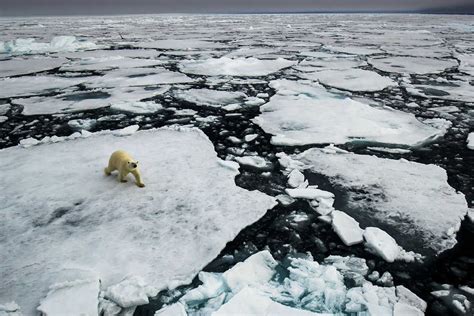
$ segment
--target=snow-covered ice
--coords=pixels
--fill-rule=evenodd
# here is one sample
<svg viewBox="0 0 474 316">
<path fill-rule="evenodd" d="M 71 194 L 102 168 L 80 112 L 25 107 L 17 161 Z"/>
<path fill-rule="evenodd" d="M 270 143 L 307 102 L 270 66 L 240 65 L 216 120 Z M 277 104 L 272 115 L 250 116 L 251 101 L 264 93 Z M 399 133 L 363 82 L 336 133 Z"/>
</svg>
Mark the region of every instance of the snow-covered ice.
<svg viewBox="0 0 474 316">
<path fill-rule="evenodd" d="M 7 77 L 23 75 L 35 73 L 53 69 L 58 68 L 67 61 L 65 58 L 56 58 L 36 57 L 27 59 L 19 58 L 15 58 L 4 60 L 0 60 L 0 77 Z"/>
<path fill-rule="evenodd" d="M 38 307 L 38 311 L 47 316 L 81 315 L 88 316 L 93 316 L 98 314 L 99 281 L 98 278 L 94 280 L 77 280 L 56 284 L 51 286 L 47 296 L 43 299 Z"/>
<path fill-rule="evenodd" d="M 369 216 L 391 226 L 393 230 L 391 234 L 404 249 L 417 250 L 429 249 L 440 251 L 452 246 L 455 242 L 454 236 L 449 235 L 449 231 L 458 226 L 467 209 L 466 201 L 462 193 L 458 193 L 448 185 L 446 171 L 438 166 L 406 161 L 405 159 L 396 160 L 380 158 L 374 156 L 360 155 L 349 153 L 337 153 L 315 148 L 290 157 L 304 164 L 304 168 L 328 177 L 333 184 L 341 187 L 349 191 L 349 205 L 355 209 L 353 216 L 357 219 Z M 418 249 L 414 249 L 413 238 L 417 238 L 424 244 Z"/>
<path fill-rule="evenodd" d="M 332 219 L 332 226 L 334 230 L 344 243 L 344 244 L 349 246 L 363 242 L 363 235 L 364 231 L 360 227 L 358 222 L 354 219 L 345 213 L 340 211 L 334 211 L 331 213 Z"/>
<path fill-rule="evenodd" d="M 0 155 L 2 161 L 0 185 L 4 193 L 0 197 L 3 208 L 3 219 L 0 224 L 0 252 L 10 254 L 2 259 L 0 293 L 0 302 L 17 301 L 26 315 L 31 315 L 52 284 L 80 279 L 100 279 L 102 289 L 118 283 L 126 276 L 136 275 L 159 290 L 169 285 L 189 282 L 202 267 L 215 258 L 228 241 L 233 239 L 241 229 L 258 219 L 275 204 L 274 199 L 256 191 L 250 192 L 235 185 L 234 178 L 238 171 L 224 167 L 219 162 L 212 144 L 203 133 L 197 130 L 161 129 L 139 132 L 130 136 L 120 137 L 104 132 L 84 138 L 49 144 L 42 144 L 28 148 L 14 147 L 1 150 Z M 140 162 L 146 188 L 138 188 L 131 180 L 126 185 L 117 181 L 116 176 L 107 177 L 102 174 L 110 153 L 119 148 L 127 150 Z M 180 258 L 178 265 L 175 258 Z"/>
<path fill-rule="evenodd" d="M 179 67 L 182 72 L 190 74 L 213 76 L 243 76 L 252 77 L 265 76 L 296 64 L 296 62 L 280 58 L 273 60 L 259 59 L 251 57 L 252 58 L 234 58 L 222 57 L 220 58 L 212 58 L 205 60 L 194 60 L 184 61 L 180 63 Z"/>
<path fill-rule="evenodd" d="M 352 142 L 391 144 L 411 146 L 417 146 L 433 140 L 445 134 L 445 130 L 440 130 L 426 125 L 417 120 L 414 115 L 389 108 L 374 107 L 351 99 L 329 94 L 316 96 L 311 95 L 313 88 L 306 89 L 307 85 L 295 83 L 287 84 L 283 81 L 278 81 L 280 87 L 270 101 L 261 107 L 262 114 L 253 120 L 268 133 L 272 134 L 272 143 L 276 145 L 300 145 L 324 143 L 333 143 L 338 144 Z M 294 84 L 298 86 L 295 90 Z"/>
<path fill-rule="evenodd" d="M 175 97 L 200 106 L 215 107 L 223 107 L 227 105 L 236 104 L 241 104 L 247 97 L 246 93 L 239 92 L 223 91 L 207 89 L 187 89 L 185 90 L 178 90 L 174 92 Z"/>
<path fill-rule="evenodd" d="M 322 84 L 345 90 L 354 91 L 379 91 L 392 86 L 397 86 L 397 83 L 388 77 L 382 76 L 375 72 L 361 69 L 346 69 L 342 70 L 326 70 L 299 74 L 300 78 L 318 81 Z"/>
<path fill-rule="evenodd" d="M 452 59 L 440 59 L 421 57 L 413 57 L 391 56 L 390 57 L 374 58 L 368 58 L 368 62 L 374 67 L 382 71 L 409 74 L 422 74 L 441 73 L 448 69 L 453 68 L 458 66 L 458 63 Z"/>
<path fill-rule="evenodd" d="M 147 67 L 155 66 L 163 64 L 164 62 L 160 60 L 150 59 L 145 59 L 131 58 L 119 56 L 112 56 L 114 57 L 94 58 L 86 58 L 64 65 L 59 69 L 62 71 L 72 71 L 76 72 L 87 71 L 102 71 L 114 69 L 119 69 Z"/>
<path fill-rule="evenodd" d="M 80 84 L 89 79 L 91 77 L 71 78 L 52 76 L 42 75 L 40 76 L 26 76 L 15 78 L 8 78 L 0 79 L 0 85 L 2 88 L 0 91 L 0 98 L 6 98 L 37 95 L 50 93 L 51 92 Z"/>
<path fill-rule="evenodd" d="M 167 84 L 188 83 L 195 81 L 182 73 L 170 71 L 163 68 L 132 68 L 130 69 L 118 69 L 107 72 L 104 76 L 98 77 L 85 83 L 86 86 L 90 88 L 110 88 L 132 86 L 150 86 Z"/>
<path fill-rule="evenodd" d="M 256 156 L 244 156 L 242 157 L 235 157 L 235 160 L 240 164 L 249 167 L 264 171 L 272 170 L 273 166 L 271 162 L 262 157 Z"/>
<path fill-rule="evenodd" d="M 58 52 L 64 52 L 82 50 L 90 50 L 99 48 L 99 46 L 92 42 L 78 39 L 74 36 L 58 36 L 51 39 L 51 42 L 38 42 L 33 38 L 20 38 L 10 41 L 0 42 L 0 53 L 16 55 L 45 53 Z"/>
<path fill-rule="evenodd" d="M 120 102 L 114 103 L 111 105 L 111 109 L 118 111 L 134 113 L 141 114 L 147 114 L 156 112 L 164 108 L 163 107 L 162 105 L 153 101 L 136 101 L 128 102 L 124 101 L 126 102 Z"/>
<path fill-rule="evenodd" d="M 365 246 L 388 262 L 393 262 L 399 256 L 400 248 L 395 240 L 388 234 L 384 231 L 376 227 L 366 227 L 363 233 L 364 238 L 365 242 Z"/>
<path fill-rule="evenodd" d="M 199 50 L 213 48 L 221 48 L 226 46 L 223 44 L 205 40 L 195 39 L 164 39 L 160 40 L 145 42 L 141 42 L 133 45 L 136 47 L 151 49 L 181 50 L 192 50 L 197 49 Z"/>
<path fill-rule="evenodd" d="M 444 83 L 440 83 L 430 84 L 426 83 L 416 84 L 405 83 L 403 85 L 409 94 L 420 97 L 458 101 L 471 102 L 474 97 L 474 91 L 473 87 L 469 82 L 457 80 L 451 80 L 450 82 Z"/>
</svg>

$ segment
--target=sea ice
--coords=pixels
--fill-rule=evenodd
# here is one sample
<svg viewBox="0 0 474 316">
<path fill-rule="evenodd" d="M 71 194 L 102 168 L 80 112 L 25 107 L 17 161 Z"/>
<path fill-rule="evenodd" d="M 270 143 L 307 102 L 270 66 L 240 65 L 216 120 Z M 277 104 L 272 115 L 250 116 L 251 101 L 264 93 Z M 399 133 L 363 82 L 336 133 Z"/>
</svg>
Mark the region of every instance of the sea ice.
<svg viewBox="0 0 474 316">
<path fill-rule="evenodd" d="M 326 70 L 299 74 L 300 78 L 318 81 L 322 84 L 345 90 L 354 91 L 367 91 L 371 92 L 375 91 L 379 91 L 392 86 L 397 86 L 397 83 L 388 77 L 382 76 L 375 72 L 361 69 L 346 69 L 342 70 Z"/>
<path fill-rule="evenodd" d="M 179 90 L 174 92 L 174 96 L 178 98 L 186 101 L 200 106 L 215 107 L 215 108 L 222 107 L 228 105 L 238 104 L 242 103 L 247 97 L 246 93 L 238 92 L 225 91 L 206 89 L 188 89 L 184 90 Z"/>
<path fill-rule="evenodd" d="M 325 48 L 336 52 L 349 54 L 358 55 L 367 55 L 378 54 L 383 53 L 383 51 L 376 47 L 360 46 L 339 46 L 325 45 Z"/>
<path fill-rule="evenodd" d="M 180 70 L 185 73 L 210 76 L 239 76 L 254 77 L 265 76 L 296 64 L 296 62 L 280 58 L 273 60 L 267 60 L 252 58 L 236 58 L 232 59 L 227 57 L 222 57 L 220 58 L 212 58 L 205 60 L 194 60 L 181 62 L 179 66 Z"/>
<path fill-rule="evenodd" d="M 463 194 L 457 192 L 448 185 L 446 171 L 438 166 L 400 160 L 384 159 L 373 156 L 331 152 L 315 148 L 290 157 L 304 164 L 303 168 L 328 177 L 332 183 L 349 191 L 349 205 L 354 211 L 350 214 L 365 221 L 367 214 L 374 218 L 391 226 L 391 234 L 405 249 L 412 248 L 418 252 L 428 249 L 440 251 L 452 246 L 455 242 L 454 236 L 449 235 L 449 231 L 458 226 L 467 209 L 467 205 Z M 450 216 L 445 216 L 448 209 Z M 416 238 L 420 242 L 413 243 Z"/>
<path fill-rule="evenodd" d="M 182 73 L 170 71 L 163 68 L 132 68 L 130 69 L 121 69 L 113 70 L 100 77 L 98 77 L 85 83 L 86 86 L 90 88 L 112 88 L 121 87 L 144 86 L 150 86 L 166 84 L 187 83 L 195 81 Z"/>
<path fill-rule="evenodd" d="M 326 92 L 326 94 L 318 94 L 319 88 L 311 88 L 307 89 L 308 85 L 295 82 L 290 84 L 286 81 L 276 81 L 277 93 L 265 104 L 261 108 L 262 114 L 253 120 L 268 133 L 273 134 L 271 142 L 276 145 L 284 145 L 288 146 L 327 143 L 341 144 L 350 142 L 394 144 L 409 146 L 418 146 L 444 135 L 445 130 L 440 130 L 426 125 L 417 120 L 414 115 L 389 108 L 373 107 L 366 104 Z"/>
<path fill-rule="evenodd" d="M 365 241 L 365 246 L 388 262 L 392 262 L 396 260 L 400 252 L 400 248 L 395 240 L 388 234 L 384 231 L 376 227 L 368 227 L 364 230 L 363 234 Z"/>
<path fill-rule="evenodd" d="M 132 113 L 141 114 L 147 114 L 156 112 L 164 108 L 162 105 L 153 101 L 134 101 L 130 102 L 124 101 L 126 102 L 122 102 L 112 103 L 111 108 L 113 110 Z"/>
<path fill-rule="evenodd" d="M 107 132 L 84 135 L 89 137 L 55 143 L 42 144 L 27 148 L 15 147 L 0 150 L 2 164 L 0 186 L 3 192 L 0 198 L 3 215 L 0 225 L 0 253 L 10 253 L 1 260 L 0 272 L 3 276 L 0 286 L 0 303 L 17 300 L 25 315 L 32 315 L 51 284 L 80 279 L 100 278 L 102 289 L 117 284 L 126 276 L 141 276 L 148 284 L 162 290 L 169 284 L 188 283 L 209 262 L 215 258 L 228 241 L 233 239 L 242 228 L 257 220 L 275 204 L 275 200 L 257 191 L 250 192 L 235 185 L 236 170 L 220 165 L 212 144 L 200 130 L 180 128 L 143 131 L 132 135 L 119 137 Z M 140 161 L 145 188 L 139 188 L 131 181 L 126 184 L 117 181 L 116 176 L 106 177 L 103 170 L 111 153 L 118 148 L 125 149 Z M 131 126 L 131 132 L 113 133 L 123 136 L 134 132 L 139 126 Z M 177 265 L 175 258 L 181 258 Z"/>
<path fill-rule="evenodd" d="M 135 68 L 156 66 L 164 63 L 164 61 L 152 59 L 140 59 L 117 56 L 113 57 L 97 58 L 85 58 L 78 61 L 74 61 L 66 65 L 64 65 L 59 69 L 62 71 L 72 71 L 76 72 L 87 71 L 102 71 L 114 69 L 118 69 Z"/>
<path fill-rule="evenodd" d="M 205 40 L 193 39 L 165 39 L 163 40 L 158 40 L 147 42 L 141 42 L 133 45 L 136 47 L 150 49 L 182 50 L 187 50 L 217 48 L 221 48 L 226 46 L 223 44 Z"/>
<path fill-rule="evenodd" d="M 451 80 L 446 83 L 435 83 L 429 82 L 422 84 L 416 84 L 404 83 L 403 85 L 409 94 L 425 98 L 429 98 L 449 100 L 458 101 L 471 102 L 474 97 L 474 91 L 473 87 L 469 82 L 457 80 Z"/>
<path fill-rule="evenodd" d="M 349 246 L 363 242 L 363 231 L 360 227 L 358 222 L 344 212 L 334 210 L 331 214 L 332 218 L 332 225 L 333 229 L 341 239 L 345 245 Z"/>
<path fill-rule="evenodd" d="M 138 277 L 134 276 L 133 277 L 129 277 L 116 284 L 109 286 L 104 292 L 104 297 L 109 300 L 124 308 L 132 307 L 149 303 L 148 297 L 154 296 L 159 291 L 151 286 L 150 286 L 142 279 Z"/>
<path fill-rule="evenodd" d="M 241 157 L 235 157 L 235 159 L 239 164 L 250 167 L 260 170 L 265 171 L 272 170 L 273 166 L 271 162 L 262 157 L 256 156 L 245 156 Z"/>
<path fill-rule="evenodd" d="M 0 77 L 7 77 L 23 75 L 35 73 L 53 69 L 58 68 L 67 61 L 65 58 L 57 58 L 35 57 L 31 57 L 26 59 L 20 58 L 15 58 L 4 60 L 0 60 Z"/>
<path fill-rule="evenodd" d="M 449 59 L 440 59 L 421 57 L 413 57 L 391 56 L 392 57 L 372 58 L 368 58 L 368 63 L 374 67 L 384 72 L 414 74 L 420 74 L 441 73 L 448 69 L 453 68 L 458 66 L 458 64 L 455 60 Z"/>
<path fill-rule="evenodd" d="M 99 284 L 99 280 L 79 280 L 61 283 L 50 287 L 50 290 L 45 298 L 41 300 L 38 310 L 42 315 L 51 316 L 77 315 L 92 316 L 98 315 L 98 308 Z"/>
<path fill-rule="evenodd" d="M 58 52 L 64 52 L 80 50 L 91 50 L 99 48 L 95 43 L 83 40 L 79 40 L 74 36 L 57 36 L 52 39 L 50 43 L 35 42 L 37 41 L 33 38 L 19 38 L 15 40 L 3 42 L 0 42 L 0 53 L 16 55 Z"/>
<path fill-rule="evenodd" d="M 40 76 L 27 76 L 15 78 L 8 78 L 0 79 L 0 85 L 2 88 L 0 91 L 0 98 L 7 98 L 45 94 L 58 90 L 77 85 L 91 78 L 92 77 L 75 78 L 71 78 L 51 76 L 42 75 Z"/>
<path fill-rule="evenodd" d="M 293 188 L 297 188 L 304 183 L 305 179 L 304 175 L 297 169 L 293 169 L 288 176 L 288 185 Z"/>
<path fill-rule="evenodd" d="M 466 141 L 467 143 L 467 145 L 466 145 L 468 149 L 474 150 L 474 132 L 470 132 L 472 133 L 469 133 Z"/>
</svg>

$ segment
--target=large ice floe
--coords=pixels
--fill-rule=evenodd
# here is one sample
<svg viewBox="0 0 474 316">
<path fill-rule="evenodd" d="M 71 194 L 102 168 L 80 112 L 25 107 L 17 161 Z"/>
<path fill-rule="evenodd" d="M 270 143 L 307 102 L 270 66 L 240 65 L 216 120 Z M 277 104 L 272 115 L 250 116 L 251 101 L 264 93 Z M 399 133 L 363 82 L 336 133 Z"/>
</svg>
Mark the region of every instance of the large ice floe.
<svg viewBox="0 0 474 316">
<path fill-rule="evenodd" d="M 361 69 L 342 69 L 337 70 L 326 70 L 299 74 L 300 78 L 318 81 L 322 84 L 345 90 L 354 91 L 378 91 L 393 86 L 397 86 L 398 84 L 388 77 L 382 76 L 375 72 Z"/>
<path fill-rule="evenodd" d="M 348 192 L 348 205 L 351 215 L 361 223 L 367 222 L 364 218 L 369 217 L 390 228 L 390 233 L 405 249 L 419 252 L 430 251 L 441 251 L 455 244 L 455 232 L 462 218 L 467 213 L 467 205 L 464 195 L 455 191 L 447 182 L 447 175 L 445 170 L 435 165 L 428 165 L 407 161 L 403 159 L 397 160 L 379 158 L 375 156 L 359 155 L 329 148 L 318 149 L 314 148 L 290 157 L 302 164 L 300 168 L 328 177 L 331 184 Z M 390 251 L 397 248 L 388 246 L 393 243 L 391 237 L 374 229 L 367 231 L 363 234 L 369 247 L 386 259 L 392 257 Z M 357 240 L 361 240 L 361 230 Z M 280 157 L 286 156 L 281 153 Z M 377 240 L 381 241 L 379 246 Z M 382 249 L 386 246 L 387 250 Z"/>
<path fill-rule="evenodd" d="M 51 42 L 38 42 L 33 38 L 21 38 L 10 41 L 0 42 L 0 53 L 16 55 L 45 53 L 58 52 L 67 52 L 81 50 L 90 50 L 99 48 L 99 46 L 92 42 L 84 40 L 79 40 L 74 36 L 59 36 L 52 38 Z"/>
<path fill-rule="evenodd" d="M 140 102 L 140 100 L 152 97 L 167 92 L 170 86 L 162 85 L 157 88 L 131 87 L 121 87 L 114 89 L 101 89 L 86 91 L 72 91 L 64 92 L 54 96 L 39 97 L 21 98 L 13 100 L 12 103 L 18 105 L 22 105 L 22 115 L 34 115 L 64 113 L 76 112 L 95 109 L 110 106 L 113 110 L 125 112 L 139 113 L 142 114 L 155 112 L 163 107 L 152 101 L 144 102 Z"/>
<path fill-rule="evenodd" d="M 25 96 L 30 96 L 46 94 L 82 83 L 96 77 L 81 77 L 77 78 L 71 77 L 62 77 L 43 75 L 36 76 L 25 76 L 14 78 L 6 78 L 0 79 L 0 85 L 3 89 L 0 89 L 0 98 L 7 98 Z"/>
<path fill-rule="evenodd" d="M 412 57 L 390 56 L 392 57 L 372 58 L 368 58 L 368 63 L 380 70 L 386 72 L 390 72 L 410 74 L 420 74 L 441 73 L 449 69 L 457 67 L 458 63 L 452 59 L 440 59 L 421 57 Z"/>
<path fill-rule="evenodd" d="M 182 73 L 170 71 L 160 67 L 157 68 L 142 68 L 118 69 L 107 72 L 104 76 L 96 78 L 85 83 L 86 86 L 90 88 L 110 88 L 130 86 L 148 86 L 164 84 L 190 83 L 195 81 Z"/>
<path fill-rule="evenodd" d="M 25 59 L 21 58 L 14 58 L 0 61 L 0 77 L 7 77 L 23 75 L 59 68 L 61 65 L 67 61 L 65 58 L 54 58 L 36 57 L 34 58 Z"/>
<path fill-rule="evenodd" d="M 95 293 L 87 293 L 90 298 L 72 314 L 77 315 L 97 305 L 97 281 L 103 291 L 103 304 L 115 309 L 128 308 L 136 302 L 147 303 L 147 295 L 155 295 L 159 289 L 189 282 L 209 262 L 215 258 L 228 241 L 233 239 L 242 228 L 257 220 L 275 204 L 274 199 L 257 191 L 250 192 L 235 185 L 234 178 L 238 172 L 234 165 L 224 163 L 217 157 L 212 144 L 203 133 L 195 129 L 162 129 L 136 132 L 138 126 L 132 126 L 123 130 L 93 134 L 87 133 L 76 133 L 58 143 L 59 138 L 27 148 L 11 147 L 0 151 L 2 177 L 0 181 L 2 213 L 0 224 L 0 250 L 2 254 L 0 292 L 0 304 L 15 300 L 25 315 L 35 315 L 36 308 L 45 311 L 63 311 L 55 315 L 63 315 L 79 302 L 76 294 L 87 288 Z M 112 152 L 118 149 L 128 150 L 140 162 L 145 188 L 138 188 L 131 178 L 128 183 L 120 183 L 115 176 L 106 177 L 103 171 Z M 22 141 L 22 146 L 36 145 L 38 141 L 30 140 Z"/>
<path fill-rule="evenodd" d="M 193 39 L 186 39 L 167 39 L 144 42 L 133 44 L 135 47 L 151 49 L 181 50 L 189 50 L 200 49 L 198 50 L 213 48 L 221 48 L 226 46 L 222 43 L 218 43 L 207 40 Z"/>
<path fill-rule="evenodd" d="M 472 85 L 467 81 L 455 80 L 451 80 L 448 82 L 434 82 L 430 81 L 423 83 L 418 84 L 404 83 L 403 85 L 409 94 L 420 97 L 426 98 L 430 98 L 448 100 L 470 102 L 474 99 L 474 89 Z"/>
<path fill-rule="evenodd" d="M 296 62 L 280 58 L 271 60 L 252 58 L 236 58 L 232 59 L 227 57 L 222 57 L 220 58 L 212 58 L 204 60 L 194 60 L 184 61 L 180 63 L 179 67 L 182 72 L 191 74 L 213 76 L 241 76 L 254 77 L 265 76 L 296 64 Z"/>
<path fill-rule="evenodd" d="M 261 316 L 289 315 L 308 316 L 336 315 L 351 314 L 381 316 L 385 315 L 408 316 L 393 311 L 403 307 L 411 309 L 418 313 L 412 315 L 423 315 L 426 306 L 425 302 L 403 286 L 391 287 L 382 287 L 374 285 L 366 279 L 369 269 L 364 259 L 353 257 L 329 256 L 321 263 L 315 262 L 310 255 L 289 256 L 280 262 L 276 261 L 269 252 L 265 250 L 254 254 L 223 273 L 215 273 L 199 272 L 199 279 L 202 284 L 184 295 L 179 301 L 157 312 L 156 316 L 187 315 L 191 316 L 203 315 L 228 316 L 232 315 Z"/>
<path fill-rule="evenodd" d="M 417 120 L 414 115 L 385 107 L 374 107 L 327 91 L 321 86 L 315 83 L 285 80 L 276 80 L 269 83 L 278 92 L 261 108 L 262 114 L 253 120 L 268 133 L 273 135 L 271 140 L 274 145 L 301 145 L 323 143 L 334 143 L 338 144 L 350 142 L 379 143 L 412 146 L 417 146 L 433 140 L 445 133 L 445 129 L 438 129 L 424 124 Z"/>
<path fill-rule="evenodd" d="M 153 59 L 149 59 L 131 58 L 119 56 L 112 56 L 114 57 L 94 58 L 85 58 L 78 61 L 72 62 L 59 68 L 62 71 L 74 71 L 78 72 L 85 71 L 101 71 L 114 69 L 121 68 L 134 68 L 147 67 L 159 65 L 165 63 L 162 61 Z"/>
</svg>

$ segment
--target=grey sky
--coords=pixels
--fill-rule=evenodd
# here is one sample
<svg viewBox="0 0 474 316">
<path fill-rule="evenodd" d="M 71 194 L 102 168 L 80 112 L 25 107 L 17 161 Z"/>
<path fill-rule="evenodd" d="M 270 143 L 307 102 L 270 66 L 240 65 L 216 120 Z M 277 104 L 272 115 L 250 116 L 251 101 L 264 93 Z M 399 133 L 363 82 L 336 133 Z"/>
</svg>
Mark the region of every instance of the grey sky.
<svg viewBox="0 0 474 316">
<path fill-rule="evenodd" d="M 17 15 L 50 15 L 73 14 L 115 14 L 138 13 L 247 13 L 270 12 L 317 12 L 321 11 L 350 12 L 359 12 L 363 11 L 378 12 L 436 12 L 459 13 L 474 13 L 474 5 L 472 0 L 420 0 L 416 1 L 410 0 L 0 0 L 0 16 Z"/>
</svg>

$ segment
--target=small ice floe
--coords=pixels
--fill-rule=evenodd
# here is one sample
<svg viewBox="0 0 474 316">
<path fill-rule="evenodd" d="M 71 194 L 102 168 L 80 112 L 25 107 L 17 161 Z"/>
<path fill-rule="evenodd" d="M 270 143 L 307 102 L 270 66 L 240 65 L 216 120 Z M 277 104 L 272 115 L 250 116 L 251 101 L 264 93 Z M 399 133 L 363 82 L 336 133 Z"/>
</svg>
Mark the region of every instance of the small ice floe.
<svg viewBox="0 0 474 316">
<path fill-rule="evenodd" d="M 464 80 L 451 80 L 447 83 L 440 84 L 436 82 L 435 83 L 429 82 L 421 83 L 417 84 L 405 83 L 403 85 L 408 93 L 414 96 L 430 99 L 439 99 L 456 101 L 471 102 L 474 97 L 474 91 L 472 87 L 468 81 Z"/>
<path fill-rule="evenodd" d="M 388 153 L 393 154 L 406 154 L 411 153 L 411 150 L 409 149 L 398 148 L 380 147 L 371 147 L 369 146 L 366 148 L 372 151 Z"/>
<path fill-rule="evenodd" d="M 235 160 L 240 164 L 249 167 L 264 171 L 273 169 L 273 164 L 265 158 L 257 156 L 245 156 L 241 157 L 236 157 Z"/>
<path fill-rule="evenodd" d="M 8 117 L 6 116 L 0 116 L 0 123 L 3 123 L 8 120 Z"/>
<path fill-rule="evenodd" d="M 343 212 L 334 210 L 331 214 L 332 220 L 332 225 L 333 229 L 336 233 L 341 239 L 345 245 L 349 246 L 357 244 L 363 242 L 363 236 L 364 230 L 361 229 L 358 222 L 350 216 Z"/>
<path fill-rule="evenodd" d="M 257 138 L 258 136 L 258 134 L 248 134 L 247 136 L 246 134 L 244 138 L 245 142 L 251 142 Z"/>
<path fill-rule="evenodd" d="M 383 53 L 384 52 L 377 47 L 369 46 L 343 46 L 325 45 L 324 48 L 335 52 L 348 54 L 359 55 L 370 55 Z"/>
<path fill-rule="evenodd" d="M 467 143 L 467 145 L 466 145 L 468 149 L 474 150 L 474 132 L 470 132 L 472 133 L 469 133 L 466 141 Z"/>
<path fill-rule="evenodd" d="M 118 305 L 123 308 L 127 308 L 146 304 L 149 302 L 148 297 L 155 296 L 159 290 L 147 284 L 142 278 L 135 276 L 132 277 L 129 277 L 116 284 L 112 285 L 105 289 L 104 294 L 104 298 L 110 300 Z"/>
<path fill-rule="evenodd" d="M 61 67 L 60 70 L 63 71 L 81 72 L 88 71 L 103 71 L 115 69 L 149 67 L 161 65 L 165 62 L 161 60 L 149 59 L 143 59 L 131 58 L 119 56 L 110 56 L 112 57 L 98 58 L 85 58 L 77 61 L 73 61 Z"/>
<path fill-rule="evenodd" d="M 78 280 L 52 285 L 46 297 L 42 299 L 37 309 L 42 315 L 51 316 L 76 315 L 97 315 L 98 311 L 99 298 L 99 280 Z"/>
<path fill-rule="evenodd" d="M 177 303 L 163 308 L 156 315 L 169 315 L 168 309 L 175 310 L 178 316 L 184 309 L 188 315 L 300 315 L 308 316 L 357 313 L 368 313 L 372 315 L 392 315 L 397 302 L 423 311 L 422 300 L 408 290 L 377 286 L 366 279 L 369 269 L 364 259 L 355 257 L 330 256 L 320 263 L 314 261 L 310 255 L 290 255 L 280 262 L 274 260 L 270 253 L 265 250 L 254 254 L 224 273 L 213 273 L 201 272 L 198 276 L 202 284 L 186 293 Z"/>
<path fill-rule="evenodd" d="M 113 103 L 110 108 L 113 110 L 138 114 L 145 114 L 154 113 L 158 111 L 163 109 L 162 105 L 153 101 L 146 101 L 126 102 L 127 101 L 123 102 Z"/>
<path fill-rule="evenodd" d="M 178 90 L 174 92 L 174 96 L 179 99 L 195 104 L 199 106 L 204 106 L 218 108 L 223 107 L 228 105 L 232 105 L 236 104 L 240 108 L 239 104 L 241 104 L 246 100 L 247 96 L 245 93 L 239 92 L 226 91 L 206 89 L 188 89 L 184 90 Z M 226 110 L 230 110 L 228 107 Z"/>
<path fill-rule="evenodd" d="M 265 76 L 296 64 L 296 62 L 280 58 L 273 60 L 259 59 L 251 57 L 249 58 L 236 58 L 232 59 L 227 57 L 223 57 L 219 58 L 212 58 L 205 60 L 196 60 L 184 61 L 179 64 L 180 69 L 183 73 L 211 76 L 241 76 L 254 77 Z"/>
<path fill-rule="evenodd" d="M 388 77 L 382 76 L 375 72 L 361 69 L 345 69 L 341 70 L 325 70 L 299 74 L 300 78 L 318 81 L 322 84 L 343 90 L 356 91 L 379 91 L 389 87 L 397 86 L 397 83 Z"/>
<path fill-rule="evenodd" d="M 36 42 L 36 39 L 32 38 L 20 38 L 13 40 L 4 42 L 0 42 L 0 53 L 15 55 L 44 53 L 61 52 L 70 52 L 80 50 L 93 50 L 101 47 L 90 41 L 79 40 L 74 36 L 56 36 L 48 43 L 40 42 Z"/>
<path fill-rule="evenodd" d="M 58 57 L 57 58 L 43 57 L 32 57 L 28 58 L 15 58 L 4 60 L 0 60 L 0 77 L 7 77 L 23 75 L 59 68 L 63 63 L 67 62 L 67 59 Z"/>
<path fill-rule="evenodd" d="M 90 130 L 97 124 L 97 120 L 93 119 L 75 119 L 68 121 L 69 128 L 70 126 L 72 130 L 78 131 L 85 130 L 89 131 Z"/>
<path fill-rule="evenodd" d="M 376 227 L 366 227 L 363 232 L 363 236 L 365 241 L 365 246 L 372 252 L 383 258 L 386 262 L 394 262 L 399 255 L 400 251 L 400 247 L 395 240 L 388 234 L 384 231 Z"/>
<path fill-rule="evenodd" d="M 374 67 L 382 71 L 392 73 L 419 74 L 441 73 L 448 69 L 453 68 L 458 66 L 458 63 L 452 59 L 440 59 L 421 57 L 389 56 L 391 57 L 380 57 L 368 58 L 368 63 Z"/>
<path fill-rule="evenodd" d="M 145 42 L 141 42 L 134 44 L 135 47 L 142 48 L 152 49 L 171 50 L 198 50 L 214 48 L 222 48 L 226 46 L 221 43 L 214 42 L 210 40 L 192 39 L 187 39 L 167 39 L 157 40 Z"/>
<path fill-rule="evenodd" d="M 298 198 L 302 199 L 313 200 L 327 199 L 334 198 L 334 194 L 330 192 L 322 190 L 312 187 L 305 187 L 307 188 L 302 188 L 286 189 L 285 192 L 290 196 L 294 198 Z"/>
</svg>

